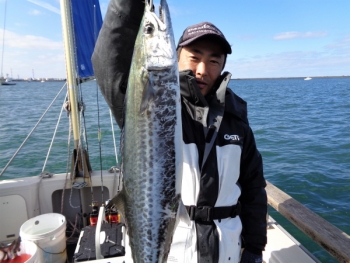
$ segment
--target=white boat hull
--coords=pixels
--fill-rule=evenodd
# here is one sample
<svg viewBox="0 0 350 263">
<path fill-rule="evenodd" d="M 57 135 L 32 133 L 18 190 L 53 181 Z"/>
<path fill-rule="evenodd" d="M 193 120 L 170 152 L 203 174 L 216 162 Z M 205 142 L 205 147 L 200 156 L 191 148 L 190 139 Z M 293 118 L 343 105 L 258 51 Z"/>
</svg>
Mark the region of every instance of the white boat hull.
<svg viewBox="0 0 350 263">
<path fill-rule="evenodd" d="M 18 237 L 21 225 L 29 219 L 41 214 L 61 212 L 61 202 L 63 189 L 66 187 L 64 197 L 63 213 L 66 217 L 66 219 L 74 224 L 76 213 L 89 214 L 91 211 L 91 187 L 86 187 L 80 190 L 73 189 L 71 194 L 71 185 L 69 177 L 66 182 L 66 174 L 56 174 L 52 176 L 54 177 L 42 179 L 38 176 L 7 180 L 0 181 L 0 242 L 7 243 Z M 263 257 L 265 262 L 302 262 L 306 263 L 311 262 L 317 262 L 314 258 L 304 251 L 298 242 L 294 239 L 277 224 L 271 217 L 268 232 L 268 243 L 264 252 Z M 107 171 L 102 171 L 104 199 L 106 200 L 112 197 L 117 193 L 119 184 L 119 173 L 111 173 Z M 94 199 L 101 203 L 101 171 L 96 171 L 92 173 L 92 182 L 94 195 Z M 114 263 L 132 262 L 130 248 L 127 244 L 126 247 L 126 256 L 112 259 Z M 111 262 L 110 259 L 92 260 L 88 262 Z M 124 243 L 128 244 L 127 236 Z M 78 181 L 84 181 L 80 177 Z M 72 193 L 71 201 L 69 200 Z"/>
</svg>

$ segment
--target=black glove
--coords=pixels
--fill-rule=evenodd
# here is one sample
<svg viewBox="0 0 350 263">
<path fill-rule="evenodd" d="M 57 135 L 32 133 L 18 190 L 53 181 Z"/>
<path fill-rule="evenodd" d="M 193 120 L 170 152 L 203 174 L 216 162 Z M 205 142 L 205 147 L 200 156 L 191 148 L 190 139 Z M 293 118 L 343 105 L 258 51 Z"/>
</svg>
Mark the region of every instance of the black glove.
<svg viewBox="0 0 350 263">
<path fill-rule="evenodd" d="M 252 253 L 245 249 L 244 249 L 242 254 L 240 263 L 262 263 L 263 261 L 262 257 L 261 255 L 257 255 Z"/>
<path fill-rule="evenodd" d="M 144 0 L 110 0 L 110 2 L 100 31 L 98 37 L 92 57 L 92 62 L 96 78 L 102 93 L 114 116 L 120 128 L 123 126 L 123 116 L 124 100 L 132 57 L 135 42 L 145 8 Z"/>
</svg>

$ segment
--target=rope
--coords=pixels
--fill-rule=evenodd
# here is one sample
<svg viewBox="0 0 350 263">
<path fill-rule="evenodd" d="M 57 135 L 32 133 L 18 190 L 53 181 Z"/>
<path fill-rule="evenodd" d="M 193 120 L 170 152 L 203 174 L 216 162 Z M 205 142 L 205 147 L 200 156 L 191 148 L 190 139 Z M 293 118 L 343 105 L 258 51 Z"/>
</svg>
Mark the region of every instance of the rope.
<svg viewBox="0 0 350 263">
<path fill-rule="evenodd" d="M 68 176 L 69 167 L 71 163 L 70 162 L 70 150 L 71 132 L 72 130 L 71 125 L 71 121 L 69 117 L 69 125 L 68 138 L 67 147 L 68 145 L 67 154 L 67 161 L 66 172 L 66 176 L 64 185 L 62 193 L 61 202 L 61 214 L 63 214 L 63 213 L 64 195 L 66 187 Z M 70 206 L 72 207 L 71 203 L 70 201 Z"/>
<path fill-rule="evenodd" d="M 67 164 L 66 177 L 66 181 L 67 181 L 69 166 L 70 163 L 69 160 L 71 156 L 70 155 L 70 143 L 71 139 L 72 127 L 71 119 L 69 117 L 69 130 L 68 147 L 68 157 Z M 75 206 L 72 203 L 72 197 L 73 189 L 75 188 L 73 184 L 70 190 L 69 204 L 71 208 L 79 208 L 80 206 L 81 205 Z M 64 191 L 66 187 L 66 182 L 65 184 L 62 195 L 64 195 Z M 74 171 L 78 162 L 76 161 L 74 167 Z M 62 200 L 61 206 L 63 206 L 63 202 Z M 63 196 L 62 199 L 63 201 Z M 63 208 L 62 209 L 63 211 Z"/>
<path fill-rule="evenodd" d="M 0 177 L 1 177 L 13 160 L 17 155 L 24 145 L 34 131 L 37 127 L 43 118 L 51 107 L 58 97 L 62 91 L 66 84 L 65 84 L 58 93 L 48 107 L 38 121 L 31 131 L 22 143 L 10 160 L 6 165 L 2 171 L 1 170 Z"/>
<path fill-rule="evenodd" d="M 71 207 L 74 208 L 78 208 L 81 206 L 74 207 L 71 202 L 72 202 L 72 197 L 73 189 L 80 189 L 84 188 L 87 184 L 85 181 L 85 176 L 82 177 L 84 181 L 80 183 L 76 182 L 73 183 L 71 188 L 69 202 Z M 74 165 L 74 169 L 73 172 L 75 171 L 77 166 L 78 159 L 77 157 Z M 79 149 L 81 148 L 81 139 L 79 138 L 78 150 Z M 82 151 L 78 151 L 77 149 L 77 156 L 80 152 L 80 155 Z M 83 175 L 84 175 L 84 169 L 84 165 L 82 165 L 83 171 Z M 82 157 L 82 162 L 84 162 L 83 159 Z"/>
<path fill-rule="evenodd" d="M 83 125 L 79 126 L 84 128 L 80 130 L 82 130 L 84 131 L 83 134 L 84 141 L 86 145 L 86 149 L 88 152 L 88 143 L 86 135 L 86 125 L 84 111 L 85 113 L 86 106 L 83 101 L 83 95 L 81 86 L 81 82 L 78 86 L 80 92 L 80 96 L 78 106 L 80 113 L 80 119 L 83 124 Z"/>
<path fill-rule="evenodd" d="M 40 177 L 44 178 L 42 179 L 48 178 L 52 178 L 54 174 L 52 173 L 46 172 L 42 172 L 40 175 Z"/>
<path fill-rule="evenodd" d="M 80 96 L 78 105 L 80 114 L 79 113 L 80 127 L 84 127 L 80 129 L 80 131 L 78 149 L 82 149 L 81 150 L 77 150 L 77 154 L 81 153 L 80 154 L 82 163 L 83 175 L 83 182 L 79 183 L 78 182 L 74 182 L 72 186 L 77 189 L 81 189 L 88 185 L 88 184 L 85 180 L 85 167 L 84 163 L 86 160 L 85 161 L 84 142 L 86 146 L 86 150 L 88 153 L 88 144 L 86 132 L 86 125 L 84 112 L 85 110 L 85 105 L 83 101 L 83 95 L 81 86 L 81 82 L 78 87 L 80 92 Z M 90 171 L 86 171 L 89 172 L 89 176 L 91 185 L 91 190 L 92 200 L 94 200 L 93 193 L 93 187 L 92 182 L 91 175 Z M 75 167 L 76 168 L 78 157 L 76 160 Z M 83 141 L 80 139 L 83 138 Z M 86 165 L 87 167 L 88 169 L 88 165 Z"/>
<path fill-rule="evenodd" d="M 77 230 L 77 232 L 81 232 L 80 231 L 77 227 L 78 218 L 78 214 L 77 212 L 75 219 L 75 221 L 74 226 L 69 220 L 69 224 L 73 227 L 72 233 L 66 240 L 66 241 L 73 237 L 73 236 Z"/>
</svg>

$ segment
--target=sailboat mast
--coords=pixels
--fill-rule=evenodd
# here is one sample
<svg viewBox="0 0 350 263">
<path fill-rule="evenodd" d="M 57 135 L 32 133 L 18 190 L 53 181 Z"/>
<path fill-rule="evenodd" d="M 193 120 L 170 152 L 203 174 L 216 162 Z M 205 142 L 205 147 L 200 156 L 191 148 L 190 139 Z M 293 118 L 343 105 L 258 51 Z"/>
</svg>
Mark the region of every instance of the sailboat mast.
<svg viewBox="0 0 350 263">
<path fill-rule="evenodd" d="M 65 50 L 65 54 L 67 77 L 67 84 L 69 92 L 69 98 L 71 111 L 70 114 L 72 123 L 74 139 L 74 143 L 75 149 L 78 149 L 80 136 L 79 118 L 78 111 L 76 90 L 77 92 L 77 80 L 76 63 L 74 46 L 73 29 L 72 19 L 71 4 L 69 0 L 60 0 L 61 12 L 62 23 L 64 46 Z"/>
<path fill-rule="evenodd" d="M 3 80 L 3 65 L 4 55 L 5 41 L 5 37 L 6 21 L 7 5 L 7 0 L 5 0 L 5 4 L 4 19 L 3 33 L 2 46 L 1 64 L 1 74 L 0 78 L 2 82 Z"/>
</svg>

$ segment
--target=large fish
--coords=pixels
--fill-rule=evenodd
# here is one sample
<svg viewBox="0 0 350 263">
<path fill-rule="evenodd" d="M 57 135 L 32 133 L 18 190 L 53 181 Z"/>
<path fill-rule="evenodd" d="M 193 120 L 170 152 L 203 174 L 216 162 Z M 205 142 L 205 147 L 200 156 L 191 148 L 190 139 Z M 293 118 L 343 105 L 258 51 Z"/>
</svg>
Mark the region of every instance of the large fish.
<svg viewBox="0 0 350 263">
<path fill-rule="evenodd" d="M 180 194 L 182 166 L 182 135 L 180 101 L 180 91 L 176 49 L 168 6 L 165 0 L 161 0 L 159 17 L 153 12 L 152 1 L 145 3 L 145 10 L 135 45 L 127 90 L 125 108 L 125 123 L 122 138 L 122 163 L 123 189 L 112 201 L 121 213 L 126 223 L 134 263 L 153 262 L 166 262 L 175 228 L 179 203 L 181 199 Z"/>
</svg>

